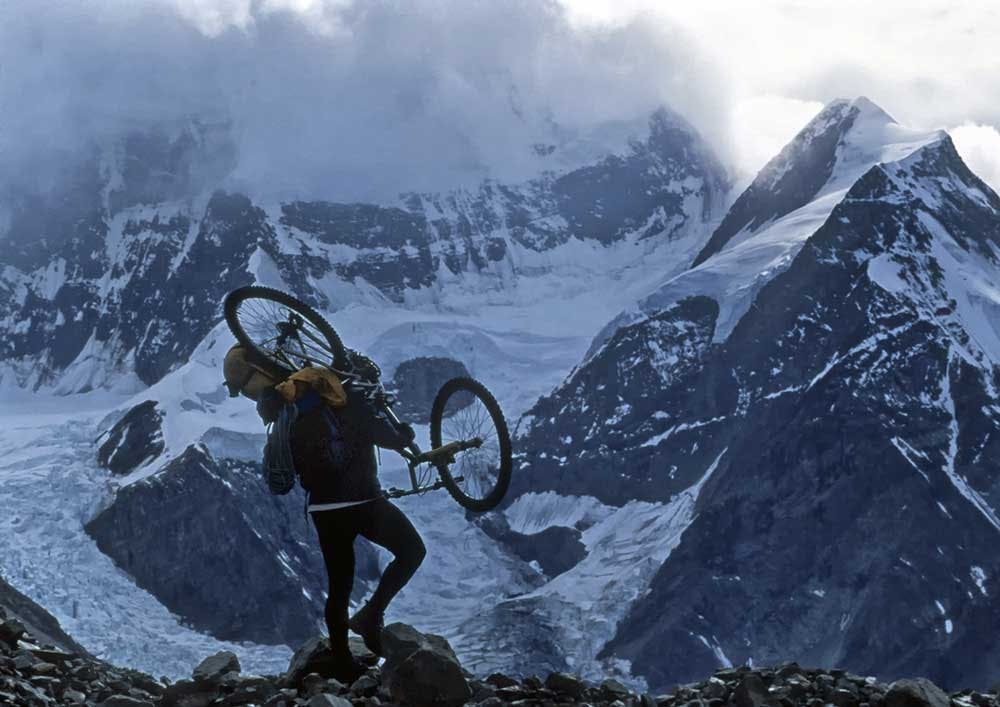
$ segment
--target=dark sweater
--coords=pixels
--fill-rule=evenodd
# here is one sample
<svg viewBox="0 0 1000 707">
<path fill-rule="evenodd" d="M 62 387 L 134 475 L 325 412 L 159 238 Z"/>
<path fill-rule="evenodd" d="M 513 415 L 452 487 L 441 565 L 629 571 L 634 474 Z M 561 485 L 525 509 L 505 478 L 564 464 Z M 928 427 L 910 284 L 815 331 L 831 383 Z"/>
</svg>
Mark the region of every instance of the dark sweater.
<svg viewBox="0 0 1000 707">
<path fill-rule="evenodd" d="M 376 445 L 388 449 L 404 449 L 412 439 L 411 429 L 407 426 L 400 428 L 376 413 L 374 408 L 358 393 L 348 389 L 348 404 L 342 408 L 333 408 L 321 403 L 300 405 L 300 409 L 304 408 L 292 426 L 290 443 L 295 468 L 313 503 L 330 503 L 365 500 L 382 495 L 377 475 Z M 331 415 L 336 426 L 331 426 L 325 415 Z"/>
</svg>

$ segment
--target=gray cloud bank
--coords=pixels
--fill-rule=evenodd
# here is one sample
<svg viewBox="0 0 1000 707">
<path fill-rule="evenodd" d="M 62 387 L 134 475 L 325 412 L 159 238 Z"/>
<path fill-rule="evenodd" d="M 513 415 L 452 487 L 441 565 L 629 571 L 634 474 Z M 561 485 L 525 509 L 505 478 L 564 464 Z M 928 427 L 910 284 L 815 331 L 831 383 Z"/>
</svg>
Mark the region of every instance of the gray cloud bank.
<svg viewBox="0 0 1000 707">
<path fill-rule="evenodd" d="M 161 126 L 171 131 L 193 117 L 231 123 L 239 160 L 227 184 L 266 197 L 295 195 L 336 199 L 386 199 L 403 190 L 430 190 L 468 183 L 489 176 L 515 180 L 544 167 L 532 144 L 562 143 L 567 160 L 596 144 L 620 141 L 657 105 L 667 104 L 693 122 L 714 144 L 724 144 L 728 127 L 721 76 L 684 35 L 667 22 L 640 17 L 613 27 L 575 27 L 558 3 L 529 1 L 291 2 L 287 0 L 146 1 L 114 0 L 60 3 L 7 0 L 0 7 L 0 182 L 45 185 L 58 178 L 84 146 L 107 145 L 130 130 Z"/>
</svg>

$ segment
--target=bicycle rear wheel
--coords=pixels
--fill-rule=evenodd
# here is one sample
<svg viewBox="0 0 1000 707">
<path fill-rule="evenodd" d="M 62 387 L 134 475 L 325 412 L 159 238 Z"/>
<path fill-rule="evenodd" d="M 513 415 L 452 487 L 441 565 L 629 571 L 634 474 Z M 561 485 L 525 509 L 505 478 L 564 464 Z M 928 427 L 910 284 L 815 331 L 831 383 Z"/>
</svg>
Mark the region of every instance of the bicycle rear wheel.
<svg viewBox="0 0 1000 707">
<path fill-rule="evenodd" d="M 282 378 L 301 368 L 312 365 L 344 369 L 347 365 L 346 351 L 339 336 L 326 320 L 311 307 L 293 296 L 281 291 L 261 286 L 246 286 L 232 291 L 225 297 L 224 314 L 228 325 L 237 340 L 248 351 L 248 356 L 258 364 Z"/>
<path fill-rule="evenodd" d="M 447 381 L 438 392 L 432 406 L 430 429 L 432 447 L 437 448 L 448 442 L 480 440 L 480 445 L 458 453 L 453 464 L 439 463 L 437 467 L 445 486 L 453 498 L 462 506 L 472 511 L 483 512 L 494 508 L 501 502 L 509 487 L 512 470 L 511 442 L 506 422 L 498 403 L 486 387 L 475 379 L 460 377 Z"/>
</svg>

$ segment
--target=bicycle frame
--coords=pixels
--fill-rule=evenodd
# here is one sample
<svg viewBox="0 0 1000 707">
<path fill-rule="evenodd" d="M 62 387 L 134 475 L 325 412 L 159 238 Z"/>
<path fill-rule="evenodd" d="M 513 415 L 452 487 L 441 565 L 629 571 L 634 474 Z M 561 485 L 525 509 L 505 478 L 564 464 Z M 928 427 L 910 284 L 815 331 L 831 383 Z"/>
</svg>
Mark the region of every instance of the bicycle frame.
<svg viewBox="0 0 1000 707">
<path fill-rule="evenodd" d="M 421 452 L 419 446 L 414 442 L 408 448 L 396 451 L 407 461 L 411 485 L 411 490 L 391 488 L 385 493 L 385 498 L 397 498 L 424 493 L 446 487 L 444 481 L 440 478 L 432 484 L 425 486 L 421 486 L 418 480 L 416 471 L 418 466 L 424 463 L 449 465 L 454 462 L 455 454 L 470 448 L 476 448 L 482 445 L 482 440 L 478 438 L 470 440 L 462 440 L 450 442 L 427 452 Z M 394 424 L 402 424 L 389 404 L 383 404 L 382 409 Z M 463 481 L 463 476 L 453 477 L 456 482 Z"/>
<path fill-rule="evenodd" d="M 470 440 L 461 440 L 448 443 L 424 453 L 414 441 L 408 448 L 396 450 L 407 462 L 411 486 L 410 490 L 391 488 L 384 494 L 386 498 L 396 498 L 424 493 L 446 487 L 446 483 L 440 478 L 432 484 L 422 487 L 417 477 L 417 469 L 421 464 L 429 463 L 440 469 L 439 464 L 449 465 L 454 462 L 456 453 L 469 449 L 481 447 L 482 439 L 476 438 Z M 402 424 L 391 407 L 392 398 L 385 390 L 380 380 L 369 380 L 355 370 L 343 371 L 326 364 L 319 364 L 324 366 L 338 375 L 345 386 L 349 385 L 361 389 L 369 400 L 376 404 L 389 421 L 396 425 Z M 294 367 L 294 362 L 290 361 L 282 349 L 284 342 L 290 337 L 300 338 L 302 333 L 323 347 L 324 342 L 317 340 L 307 331 L 302 329 L 302 318 L 291 313 L 288 322 L 284 322 L 279 325 L 280 334 L 277 340 L 276 356 L 279 352 Z M 452 477 L 455 482 L 463 481 L 464 477 Z"/>
</svg>

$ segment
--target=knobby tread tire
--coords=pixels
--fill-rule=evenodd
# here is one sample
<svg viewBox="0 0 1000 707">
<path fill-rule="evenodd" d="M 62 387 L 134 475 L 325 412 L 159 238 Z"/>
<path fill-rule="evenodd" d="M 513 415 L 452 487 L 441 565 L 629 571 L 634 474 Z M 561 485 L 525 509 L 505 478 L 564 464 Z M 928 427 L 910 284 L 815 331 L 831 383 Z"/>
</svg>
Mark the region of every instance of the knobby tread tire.
<svg viewBox="0 0 1000 707">
<path fill-rule="evenodd" d="M 250 299 L 262 299 L 272 301 L 287 307 L 309 321 L 323 334 L 333 355 L 325 364 L 338 369 L 347 368 L 347 357 L 345 348 L 339 336 L 330 324 L 314 309 L 294 296 L 280 290 L 258 285 L 252 285 L 235 289 L 228 293 L 224 301 L 224 316 L 228 326 L 239 343 L 246 349 L 248 357 L 256 364 L 274 373 L 276 377 L 284 378 L 294 372 L 284 365 L 276 361 L 261 350 L 256 343 L 247 334 L 238 318 L 238 308 L 241 303 Z"/>
<path fill-rule="evenodd" d="M 464 493 L 452 476 L 447 464 L 438 464 L 437 467 L 446 488 L 452 497 L 466 509 L 477 512 L 485 512 L 493 509 L 501 502 L 509 487 L 512 473 L 512 457 L 510 436 L 507 424 L 501 409 L 495 398 L 485 385 L 472 378 L 466 377 L 456 377 L 448 381 L 439 389 L 432 406 L 430 425 L 432 449 L 442 446 L 442 424 L 445 407 L 449 398 L 456 393 L 462 391 L 469 391 L 482 402 L 489 413 L 496 430 L 500 451 L 500 467 L 496 484 L 491 492 L 483 499 L 472 498 Z"/>
</svg>

